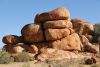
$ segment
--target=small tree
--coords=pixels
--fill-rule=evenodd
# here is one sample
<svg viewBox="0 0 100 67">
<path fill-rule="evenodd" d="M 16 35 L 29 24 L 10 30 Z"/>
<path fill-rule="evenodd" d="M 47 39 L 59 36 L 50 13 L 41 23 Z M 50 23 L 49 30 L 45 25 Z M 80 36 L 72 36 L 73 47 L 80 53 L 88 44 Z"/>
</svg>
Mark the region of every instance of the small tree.
<svg viewBox="0 0 100 67">
<path fill-rule="evenodd" d="M 94 25 L 94 30 L 95 34 L 100 35 L 100 23 L 98 23 Z"/>
</svg>

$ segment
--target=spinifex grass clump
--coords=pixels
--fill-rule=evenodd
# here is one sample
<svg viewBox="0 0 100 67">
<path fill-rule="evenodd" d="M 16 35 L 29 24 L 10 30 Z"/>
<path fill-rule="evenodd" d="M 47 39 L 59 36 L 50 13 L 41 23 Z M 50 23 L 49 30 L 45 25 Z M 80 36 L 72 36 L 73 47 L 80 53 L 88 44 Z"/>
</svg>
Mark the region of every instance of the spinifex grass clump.
<svg viewBox="0 0 100 67">
<path fill-rule="evenodd" d="M 11 62 L 11 60 L 10 56 L 6 51 L 2 50 L 0 52 L 0 64 L 7 64 Z"/>
<path fill-rule="evenodd" d="M 24 52 L 20 53 L 14 57 L 15 62 L 25 62 L 30 61 L 30 57 L 27 52 Z"/>
</svg>

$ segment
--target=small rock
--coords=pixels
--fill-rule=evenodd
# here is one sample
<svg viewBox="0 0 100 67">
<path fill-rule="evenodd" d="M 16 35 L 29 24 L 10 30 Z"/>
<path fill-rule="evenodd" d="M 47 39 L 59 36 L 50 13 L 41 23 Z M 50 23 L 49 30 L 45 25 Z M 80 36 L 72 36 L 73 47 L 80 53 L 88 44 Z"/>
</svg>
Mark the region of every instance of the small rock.
<svg viewBox="0 0 100 67">
<path fill-rule="evenodd" d="M 90 65 L 96 63 L 96 59 L 92 57 L 88 59 L 85 61 L 85 64 L 89 64 Z"/>
</svg>

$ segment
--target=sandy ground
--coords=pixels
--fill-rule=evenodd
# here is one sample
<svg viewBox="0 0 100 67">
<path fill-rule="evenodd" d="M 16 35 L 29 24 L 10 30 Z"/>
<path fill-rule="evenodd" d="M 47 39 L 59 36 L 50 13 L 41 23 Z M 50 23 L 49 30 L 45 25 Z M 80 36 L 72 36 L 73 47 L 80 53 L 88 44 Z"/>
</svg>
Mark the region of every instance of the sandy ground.
<svg viewBox="0 0 100 67">
<path fill-rule="evenodd" d="M 62 66 L 59 65 L 59 62 L 58 64 L 54 62 L 51 63 L 55 66 L 53 66 L 48 63 L 43 62 L 35 63 L 33 62 L 35 61 L 30 61 L 32 62 L 16 62 L 8 64 L 0 64 L 0 67 L 26 67 L 28 66 L 23 66 L 28 64 L 29 66 L 28 67 L 30 66 L 31 67 L 90 67 L 92 66 L 88 65 L 81 64 L 81 66 L 77 66 L 77 64 L 72 62 L 72 64 L 68 63 L 65 63 L 61 62 L 62 64 Z"/>
<path fill-rule="evenodd" d="M 37 61 L 36 60 L 28 62 L 15 62 L 7 64 L 0 64 L 0 67 L 91 67 L 91 65 L 87 65 L 84 63 L 85 59 L 86 58 L 80 59 L 81 58 L 77 59 L 68 59 L 70 60 L 66 59 L 65 59 L 57 61 L 51 61 L 39 62 L 38 60 L 38 63 L 36 63 Z M 100 67 L 100 54 L 96 55 L 95 57 L 97 61 L 97 64 L 98 62 Z M 24 66 L 24 65 L 28 65 L 29 66 Z M 86 53 L 85 55 L 87 55 Z M 89 54 L 88 53 L 88 55 L 89 55 Z M 97 56 L 98 56 L 98 57 L 97 58 Z"/>
<path fill-rule="evenodd" d="M 21 62 L 19 63 L 19 62 L 16 62 L 16 63 L 11 63 L 11 64 L 0 64 L 0 67 L 24 67 L 25 64 L 27 64 L 26 62 L 24 63 Z M 30 67 L 51 67 L 48 65 L 44 63 L 35 64 L 31 62 L 28 62 L 28 64 L 30 64 Z M 90 67 L 89 65 L 82 65 L 82 67 Z M 71 66 L 71 67 L 74 67 L 74 66 Z M 76 67 L 76 66 L 75 67 Z"/>
<path fill-rule="evenodd" d="M 34 64 L 34 62 L 32 61 L 30 62 L 16 62 L 8 64 L 0 64 L 0 67 L 25 67 L 23 66 L 27 64 L 30 65 L 30 67 L 47 67 L 49 66 L 45 63 L 40 63 Z"/>
</svg>

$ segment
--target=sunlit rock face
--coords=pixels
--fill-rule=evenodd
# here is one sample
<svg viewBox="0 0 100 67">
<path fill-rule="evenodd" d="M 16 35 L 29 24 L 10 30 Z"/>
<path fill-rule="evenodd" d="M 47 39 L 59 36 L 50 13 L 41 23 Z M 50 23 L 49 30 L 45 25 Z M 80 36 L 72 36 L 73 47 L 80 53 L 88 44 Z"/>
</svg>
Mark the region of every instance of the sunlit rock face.
<svg viewBox="0 0 100 67">
<path fill-rule="evenodd" d="M 36 57 L 34 58 L 42 61 L 49 60 L 60 60 L 65 58 L 69 59 L 76 58 L 81 58 L 82 56 L 83 55 L 79 56 L 79 53 L 87 52 L 91 53 L 95 53 L 94 54 L 99 52 L 99 46 L 95 45 L 93 45 L 95 40 L 96 41 L 98 41 L 94 43 L 100 43 L 100 25 L 96 25 L 94 26 L 90 23 L 82 19 L 77 18 L 73 19 L 70 18 L 70 14 L 69 10 L 63 7 L 60 7 L 53 10 L 46 12 L 41 13 L 36 15 L 34 21 L 34 23 L 30 23 L 25 25 L 21 30 L 21 36 L 13 35 L 8 35 L 4 36 L 2 40 L 6 45 L 5 44 L 4 48 L 7 52 L 11 54 L 15 54 L 20 53 L 25 51 L 28 52 L 31 57 Z M 77 54 L 75 53 L 76 51 L 77 53 Z"/>
</svg>

